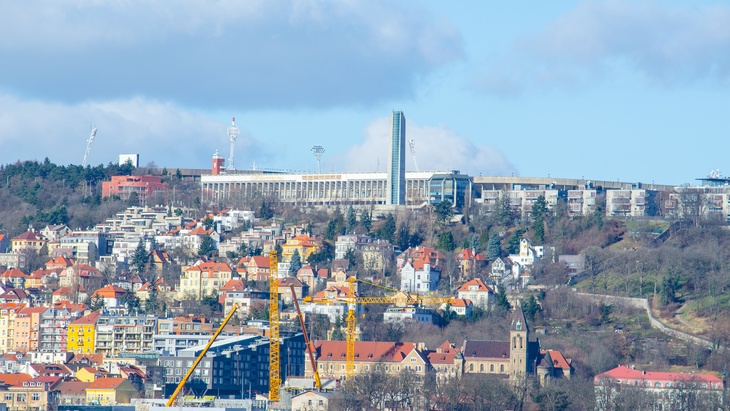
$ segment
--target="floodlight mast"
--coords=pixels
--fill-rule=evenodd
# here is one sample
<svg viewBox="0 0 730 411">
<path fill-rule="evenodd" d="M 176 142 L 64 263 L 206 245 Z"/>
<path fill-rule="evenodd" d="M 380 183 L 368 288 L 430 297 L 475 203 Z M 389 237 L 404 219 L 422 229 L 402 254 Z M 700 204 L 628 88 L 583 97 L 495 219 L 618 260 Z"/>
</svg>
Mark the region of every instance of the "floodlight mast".
<svg viewBox="0 0 730 411">
<path fill-rule="evenodd" d="M 83 156 L 82 167 L 84 168 L 86 167 L 91 146 L 95 138 L 95 136 L 97 132 L 97 128 L 93 127 L 91 131 L 90 135 L 87 141 L 87 145 L 84 157 Z"/>
<path fill-rule="evenodd" d="M 235 118 L 233 116 L 231 126 L 227 129 L 227 133 L 230 141 L 230 155 L 228 165 L 225 170 L 231 170 L 231 171 L 235 170 L 234 161 L 234 150 L 235 142 L 239 134 L 239 129 L 235 125 Z"/>
<path fill-rule="evenodd" d="M 321 159 L 324 153 L 325 153 L 325 148 L 320 145 L 316 145 L 311 148 L 311 150 L 313 154 L 317 160 L 318 168 L 318 174 L 321 173 Z"/>
<path fill-rule="evenodd" d="M 416 158 L 415 143 L 415 138 L 411 138 L 408 142 L 409 143 L 410 151 L 413 159 L 415 170 L 415 171 L 419 171 L 419 170 Z"/>
</svg>

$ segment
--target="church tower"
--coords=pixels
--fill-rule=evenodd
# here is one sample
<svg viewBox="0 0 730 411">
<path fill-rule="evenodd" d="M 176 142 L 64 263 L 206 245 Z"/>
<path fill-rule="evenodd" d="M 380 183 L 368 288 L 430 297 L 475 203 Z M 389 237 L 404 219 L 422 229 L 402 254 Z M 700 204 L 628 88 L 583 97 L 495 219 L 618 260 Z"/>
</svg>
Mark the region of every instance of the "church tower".
<svg viewBox="0 0 730 411">
<path fill-rule="evenodd" d="M 528 370 L 528 345 L 529 329 L 523 312 L 521 306 L 518 301 L 516 310 L 510 328 L 510 379 L 514 380 L 518 380 L 524 377 Z"/>
</svg>

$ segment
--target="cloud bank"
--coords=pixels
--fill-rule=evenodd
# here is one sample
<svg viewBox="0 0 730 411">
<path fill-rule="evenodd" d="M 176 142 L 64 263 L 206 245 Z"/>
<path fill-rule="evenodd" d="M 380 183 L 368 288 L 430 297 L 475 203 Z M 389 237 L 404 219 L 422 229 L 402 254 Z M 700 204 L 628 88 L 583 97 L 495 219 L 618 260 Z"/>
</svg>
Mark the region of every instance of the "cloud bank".
<svg viewBox="0 0 730 411">
<path fill-rule="evenodd" d="M 420 76 L 464 56 L 461 34 L 447 22 L 430 15 L 422 5 L 412 1 L 358 0 L 323 2 L 314 0 L 188 1 L 147 0 L 127 1 L 31 1 L 5 2 L 0 6 L 0 91 L 27 98 L 49 100 L 75 104 L 89 100 L 113 100 L 140 97 L 198 108 L 268 108 L 331 107 L 341 105 L 366 105 L 394 98 L 410 97 Z"/>
<path fill-rule="evenodd" d="M 591 1 L 582 3 L 536 34 L 518 39 L 511 46 L 508 52 L 489 66 L 473 80 L 476 88 L 486 93 L 503 96 L 513 96 L 529 90 L 563 89 L 582 88 L 598 80 L 611 77 L 612 72 L 622 70 L 638 73 L 651 84 L 666 87 L 672 87 L 706 81 L 727 86 L 730 79 L 730 5 L 706 5 L 674 6 L 654 1 L 635 1 L 601 2 Z"/>
<path fill-rule="evenodd" d="M 421 126 L 407 122 L 407 138 L 415 142 L 415 161 L 407 142 L 406 146 L 406 167 L 408 171 L 458 170 L 469 175 L 508 175 L 517 171 L 500 150 L 487 145 L 476 146 L 466 138 L 445 127 Z M 348 171 L 386 171 L 390 149 L 390 119 L 376 119 L 366 127 L 364 141 L 351 147 L 342 156 L 345 161 L 344 168 Z"/>
</svg>

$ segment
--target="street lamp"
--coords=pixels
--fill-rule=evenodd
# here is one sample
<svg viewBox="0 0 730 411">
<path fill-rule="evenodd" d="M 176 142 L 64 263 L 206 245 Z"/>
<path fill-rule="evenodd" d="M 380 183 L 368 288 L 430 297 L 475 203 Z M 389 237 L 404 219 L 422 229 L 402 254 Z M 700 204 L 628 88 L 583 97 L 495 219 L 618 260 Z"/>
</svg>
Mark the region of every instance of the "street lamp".
<svg viewBox="0 0 730 411">
<path fill-rule="evenodd" d="M 244 397 L 244 382 L 248 383 L 249 391 L 249 399 L 253 398 L 252 397 L 251 383 L 249 380 L 245 379 L 243 379 L 243 372 L 241 372 L 241 382 L 242 380 L 241 388 L 242 392 L 241 390 L 242 400 Z"/>
</svg>

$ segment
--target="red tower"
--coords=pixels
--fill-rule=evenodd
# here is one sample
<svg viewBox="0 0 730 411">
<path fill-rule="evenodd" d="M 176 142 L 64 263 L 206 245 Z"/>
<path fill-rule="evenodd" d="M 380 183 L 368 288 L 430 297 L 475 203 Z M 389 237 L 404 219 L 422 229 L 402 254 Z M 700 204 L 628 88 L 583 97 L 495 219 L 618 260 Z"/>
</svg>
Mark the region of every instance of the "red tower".
<svg viewBox="0 0 730 411">
<path fill-rule="evenodd" d="M 214 154 L 212 161 L 212 175 L 219 175 L 221 171 L 222 169 L 223 171 L 223 166 L 225 159 L 221 156 L 219 155 L 217 151 Z"/>
</svg>

